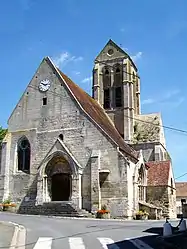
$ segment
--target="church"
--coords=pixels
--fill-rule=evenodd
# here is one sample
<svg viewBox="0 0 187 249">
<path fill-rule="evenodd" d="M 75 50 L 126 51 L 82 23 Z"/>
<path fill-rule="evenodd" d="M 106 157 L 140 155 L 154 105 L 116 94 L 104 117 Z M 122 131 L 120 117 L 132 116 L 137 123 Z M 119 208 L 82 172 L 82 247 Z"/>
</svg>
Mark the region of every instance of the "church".
<svg viewBox="0 0 187 249">
<path fill-rule="evenodd" d="M 79 211 L 86 214 L 100 210 L 104 204 L 110 212 L 112 217 L 123 217 L 131 219 L 141 207 L 155 210 L 161 208 L 165 216 L 176 217 L 176 192 L 171 160 L 166 148 L 164 132 L 160 113 L 146 114 L 141 114 L 140 89 L 140 79 L 137 68 L 130 56 L 110 39 L 94 61 L 92 91 L 92 97 L 77 85 L 57 67 L 49 57 L 44 58 L 11 114 L 8 120 L 8 131 L 1 145 L 0 178 L 0 202 L 9 199 L 17 204 L 19 213 L 66 215 L 76 215 Z"/>
</svg>

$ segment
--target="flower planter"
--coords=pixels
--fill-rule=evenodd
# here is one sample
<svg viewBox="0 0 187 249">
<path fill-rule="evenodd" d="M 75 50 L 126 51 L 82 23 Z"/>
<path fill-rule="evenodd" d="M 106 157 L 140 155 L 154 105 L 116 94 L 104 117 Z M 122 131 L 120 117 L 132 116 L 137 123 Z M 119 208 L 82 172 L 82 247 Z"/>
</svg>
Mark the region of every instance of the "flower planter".
<svg viewBox="0 0 187 249">
<path fill-rule="evenodd" d="M 141 220 L 142 219 L 142 215 L 136 215 L 136 220 Z"/>
<path fill-rule="evenodd" d="M 3 211 L 14 212 L 16 211 L 16 205 L 14 204 L 0 204 L 0 206 L 1 206 Z"/>
<path fill-rule="evenodd" d="M 110 213 L 106 213 L 102 215 L 104 216 L 101 218 L 106 219 L 110 219 Z"/>
<path fill-rule="evenodd" d="M 148 218 L 148 216 L 146 215 L 136 215 L 136 220 L 147 220 Z"/>
<path fill-rule="evenodd" d="M 110 213 L 108 212 L 104 212 L 106 213 L 102 212 L 104 213 L 98 212 L 97 211 L 96 218 L 105 219 L 110 219 Z"/>
</svg>

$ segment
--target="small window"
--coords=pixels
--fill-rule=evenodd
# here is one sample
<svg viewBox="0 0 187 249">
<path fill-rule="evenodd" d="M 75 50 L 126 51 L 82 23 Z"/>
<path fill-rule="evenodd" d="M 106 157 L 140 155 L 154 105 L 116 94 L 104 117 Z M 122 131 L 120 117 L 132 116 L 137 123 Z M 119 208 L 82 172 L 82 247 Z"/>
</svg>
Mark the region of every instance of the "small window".
<svg viewBox="0 0 187 249">
<path fill-rule="evenodd" d="M 122 105 L 122 88 L 120 87 L 116 87 L 115 90 L 115 106 L 117 107 L 121 107 Z"/>
<path fill-rule="evenodd" d="M 43 100 L 43 105 L 47 105 L 47 97 L 44 97 Z"/>
<path fill-rule="evenodd" d="M 100 188 L 104 187 L 104 184 L 106 187 L 105 183 L 106 185 L 109 180 L 109 174 L 106 172 L 107 173 L 103 172 L 99 172 L 99 182 Z"/>
<path fill-rule="evenodd" d="M 113 49 L 109 49 L 108 52 L 109 57 L 110 56 L 114 53 Z"/>
<path fill-rule="evenodd" d="M 172 196 L 174 192 L 173 185 L 173 179 L 171 177 L 171 194 Z"/>
<path fill-rule="evenodd" d="M 134 81 L 135 79 L 135 74 L 134 71 L 132 77 Z"/>
<path fill-rule="evenodd" d="M 109 75 L 109 70 L 107 68 L 105 71 L 105 75 Z"/>
<path fill-rule="evenodd" d="M 104 92 L 104 109 L 106 109 L 110 108 L 110 90 L 109 89 L 105 89 Z"/>
<path fill-rule="evenodd" d="M 119 66 L 116 70 L 116 73 L 120 73 L 120 69 Z"/>
<path fill-rule="evenodd" d="M 60 133 L 59 138 L 63 141 L 64 138 L 62 133 L 61 135 Z"/>
</svg>

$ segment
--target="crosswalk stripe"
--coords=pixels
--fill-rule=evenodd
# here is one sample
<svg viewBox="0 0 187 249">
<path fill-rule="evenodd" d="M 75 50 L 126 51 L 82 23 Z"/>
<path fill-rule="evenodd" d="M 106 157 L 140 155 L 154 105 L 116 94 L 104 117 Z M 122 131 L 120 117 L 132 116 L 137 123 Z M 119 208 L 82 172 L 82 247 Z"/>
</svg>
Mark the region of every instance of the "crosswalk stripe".
<svg viewBox="0 0 187 249">
<path fill-rule="evenodd" d="M 141 249 L 155 249 L 153 248 L 141 240 L 137 239 L 131 239 L 129 240 L 136 248 Z"/>
<path fill-rule="evenodd" d="M 119 248 L 112 239 L 108 238 L 98 238 L 98 239 L 102 245 L 103 248 L 106 249 L 110 249 L 108 248 L 113 249 L 119 249 Z M 106 246 L 110 244 L 110 247 Z"/>
<path fill-rule="evenodd" d="M 39 237 L 39 238 L 33 249 L 51 249 L 52 242 L 52 238 L 50 237 Z"/>
<path fill-rule="evenodd" d="M 73 238 L 69 238 L 69 244 L 71 249 L 85 249 L 85 248 L 82 238 L 78 237 L 71 237 Z"/>
</svg>

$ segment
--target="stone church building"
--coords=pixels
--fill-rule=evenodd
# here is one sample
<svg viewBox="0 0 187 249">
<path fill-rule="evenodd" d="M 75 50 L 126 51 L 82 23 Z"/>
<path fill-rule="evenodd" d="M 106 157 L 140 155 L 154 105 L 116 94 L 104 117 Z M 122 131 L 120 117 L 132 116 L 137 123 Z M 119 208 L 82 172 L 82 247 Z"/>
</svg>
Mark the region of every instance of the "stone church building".
<svg viewBox="0 0 187 249">
<path fill-rule="evenodd" d="M 0 180 L 0 201 L 9 198 L 18 204 L 19 212 L 34 213 L 57 213 L 62 215 L 66 213 L 74 215 L 78 211 L 92 212 L 100 209 L 105 204 L 113 217 L 123 217 L 132 218 L 142 205 L 155 209 L 155 205 L 164 207 L 165 213 L 171 217 L 175 217 L 176 213 L 175 206 L 175 186 L 171 164 L 166 148 L 163 128 L 160 114 L 141 115 L 140 90 L 140 80 L 137 68 L 130 56 L 111 40 L 107 44 L 95 59 L 93 73 L 92 97 L 90 96 L 56 67 L 50 58 L 44 58 L 13 111 L 8 121 L 8 132 L 1 145 Z M 162 167 L 167 160 L 169 167 L 166 173 L 162 173 Z M 153 198 L 156 185 L 160 192 L 157 199 Z M 161 176 L 164 180 L 160 183 L 155 180 Z M 155 167 L 155 162 L 159 163 L 159 167 Z"/>
</svg>

